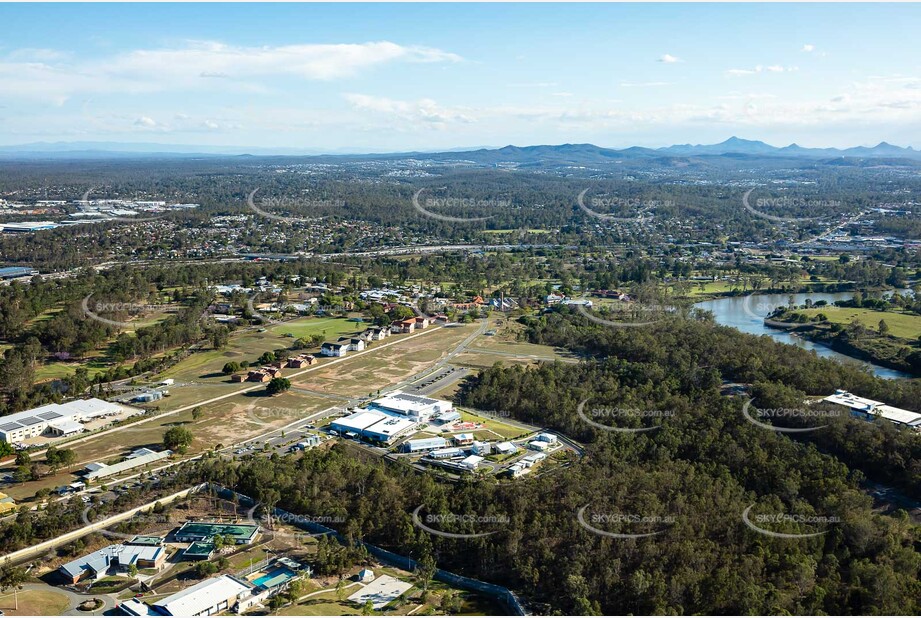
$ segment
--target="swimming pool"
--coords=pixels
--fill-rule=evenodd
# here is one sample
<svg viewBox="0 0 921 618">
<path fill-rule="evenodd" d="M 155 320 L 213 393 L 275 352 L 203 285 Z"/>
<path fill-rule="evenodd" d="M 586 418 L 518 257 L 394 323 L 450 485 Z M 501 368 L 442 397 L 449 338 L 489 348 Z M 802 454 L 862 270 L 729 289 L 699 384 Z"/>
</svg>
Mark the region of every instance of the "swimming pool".
<svg viewBox="0 0 921 618">
<path fill-rule="evenodd" d="M 287 567 L 281 566 L 273 569 L 266 574 L 261 576 L 253 581 L 254 585 L 266 588 L 272 588 L 283 584 L 295 577 L 296 573 Z"/>
</svg>

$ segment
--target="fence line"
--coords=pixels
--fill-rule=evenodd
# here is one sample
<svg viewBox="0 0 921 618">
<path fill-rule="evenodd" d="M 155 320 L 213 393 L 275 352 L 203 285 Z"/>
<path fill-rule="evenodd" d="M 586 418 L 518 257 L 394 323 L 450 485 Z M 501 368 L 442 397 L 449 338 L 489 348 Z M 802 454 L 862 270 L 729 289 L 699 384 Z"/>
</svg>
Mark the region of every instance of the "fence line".
<svg viewBox="0 0 921 618">
<path fill-rule="evenodd" d="M 64 533 L 58 537 L 50 539 L 32 546 L 12 552 L 0 558 L 6 564 L 16 564 L 41 555 L 56 548 L 74 541 L 93 532 L 105 529 L 130 518 L 137 514 L 151 510 L 158 504 L 166 505 L 197 492 L 206 487 L 207 483 L 202 483 L 156 500 L 139 506 L 71 531 Z"/>
<path fill-rule="evenodd" d="M 434 574 L 435 579 L 459 588 L 475 591 L 494 598 L 505 604 L 514 615 L 524 616 L 529 615 L 519 597 L 512 591 L 502 586 L 485 582 L 437 568 Z M 272 515 L 281 517 L 286 523 L 292 523 L 312 533 L 330 534 L 346 544 L 346 538 L 335 530 L 300 515 L 292 514 L 276 506 Z M 372 555 L 382 561 L 407 571 L 415 571 L 418 563 L 409 557 L 401 555 L 363 541 L 358 541 Z M 234 496 L 251 505 L 256 504 L 252 498 L 216 484 L 213 484 L 219 494 Z"/>
</svg>

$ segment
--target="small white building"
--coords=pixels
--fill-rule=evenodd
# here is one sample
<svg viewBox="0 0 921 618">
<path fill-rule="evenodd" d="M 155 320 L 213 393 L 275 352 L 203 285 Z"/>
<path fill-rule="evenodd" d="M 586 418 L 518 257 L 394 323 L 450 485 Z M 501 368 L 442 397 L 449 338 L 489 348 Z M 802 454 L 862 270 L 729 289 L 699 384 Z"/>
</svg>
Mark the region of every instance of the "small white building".
<svg viewBox="0 0 921 618">
<path fill-rule="evenodd" d="M 476 455 L 471 455 L 460 461 L 459 465 L 465 469 L 470 471 L 474 471 L 477 469 L 484 459 L 483 457 Z"/>
<path fill-rule="evenodd" d="M 455 448 L 446 448 L 433 450 L 427 456 L 433 459 L 450 459 L 460 457 L 464 455 L 464 451 L 462 449 L 454 447 Z"/>
<path fill-rule="evenodd" d="M 472 445 L 475 440 L 473 433 L 461 433 L 453 437 L 454 445 L 461 446 L 465 446 Z"/>
<path fill-rule="evenodd" d="M 126 602 L 119 607 L 130 615 L 193 616 L 212 615 L 231 610 L 239 600 L 244 599 L 252 594 L 253 586 L 248 582 L 229 575 L 223 575 L 205 580 L 186 589 L 162 599 L 152 602 L 150 606 L 140 603 L 135 599 L 133 605 Z M 153 613 L 142 613 L 148 608 L 152 609 Z"/>
<path fill-rule="evenodd" d="M 519 463 L 522 463 L 524 466 L 529 468 L 539 463 L 547 458 L 547 454 L 538 452 L 527 456 L 523 457 Z"/>
<path fill-rule="evenodd" d="M 507 455 L 512 454 L 518 451 L 518 447 L 511 442 L 506 441 L 504 442 L 500 442 L 494 445 L 495 452 L 501 455 Z"/>
<path fill-rule="evenodd" d="M 342 357 L 346 355 L 349 350 L 349 343 L 327 342 L 322 344 L 320 352 L 322 356 L 333 357 Z"/>
<path fill-rule="evenodd" d="M 488 442 L 482 441 L 474 441 L 471 447 L 471 452 L 477 455 L 483 456 L 491 454 L 492 450 L 492 444 Z"/>
<path fill-rule="evenodd" d="M 375 578 L 374 572 L 370 569 L 364 567 L 356 576 L 356 581 L 366 583 L 373 581 Z"/>
<path fill-rule="evenodd" d="M 540 452 L 545 451 L 551 446 L 547 442 L 535 440 L 528 443 L 528 447 L 532 450 L 538 451 Z"/>
<path fill-rule="evenodd" d="M 349 342 L 349 351 L 361 351 L 365 350 L 366 346 L 365 341 L 360 338 L 352 338 Z"/>
<path fill-rule="evenodd" d="M 548 433 L 539 433 L 536 438 L 537 441 L 545 442 L 551 445 L 557 444 L 558 438 L 556 435 Z"/>
<path fill-rule="evenodd" d="M 508 468 L 508 472 L 512 478 L 517 478 L 531 472 L 531 468 L 527 466 L 520 462 L 517 462 Z"/>
<path fill-rule="evenodd" d="M 432 437 L 430 438 L 426 438 L 412 439 L 408 440 L 402 444 L 402 448 L 405 452 L 414 453 L 442 449 L 447 447 L 448 445 L 447 441 L 441 437 Z"/>
</svg>

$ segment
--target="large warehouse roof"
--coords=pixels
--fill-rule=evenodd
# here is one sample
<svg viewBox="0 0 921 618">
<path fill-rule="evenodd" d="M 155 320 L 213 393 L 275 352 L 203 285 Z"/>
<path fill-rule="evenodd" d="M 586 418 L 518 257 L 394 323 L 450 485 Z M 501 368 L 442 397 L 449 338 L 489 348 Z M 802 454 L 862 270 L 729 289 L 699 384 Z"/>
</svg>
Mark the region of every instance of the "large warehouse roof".
<svg viewBox="0 0 921 618">
<path fill-rule="evenodd" d="M 392 418 L 382 413 L 370 411 L 362 410 L 348 416 L 333 421 L 332 424 L 336 429 L 341 428 L 347 431 L 352 431 L 359 432 L 385 419 Z"/>
</svg>

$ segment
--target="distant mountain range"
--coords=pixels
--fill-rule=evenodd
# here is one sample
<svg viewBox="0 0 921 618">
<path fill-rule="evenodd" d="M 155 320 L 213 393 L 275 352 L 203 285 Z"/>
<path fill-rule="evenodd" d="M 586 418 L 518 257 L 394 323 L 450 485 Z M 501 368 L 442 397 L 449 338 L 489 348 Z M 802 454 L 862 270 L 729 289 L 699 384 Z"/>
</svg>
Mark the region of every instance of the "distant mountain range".
<svg viewBox="0 0 921 618">
<path fill-rule="evenodd" d="M 794 144 L 783 147 L 775 147 L 760 141 L 747 140 L 736 137 L 731 137 L 723 142 L 711 145 L 675 145 L 654 150 L 655 152 L 686 156 L 737 154 L 745 154 L 765 156 L 778 155 L 776 156 L 841 157 L 921 157 L 921 151 L 917 151 L 910 147 L 904 148 L 883 142 L 871 147 L 854 147 L 845 149 L 827 148 L 807 148 Z"/>
<path fill-rule="evenodd" d="M 702 145 L 683 144 L 659 148 L 636 147 L 613 149 L 587 144 L 538 145 L 521 147 L 509 145 L 501 148 L 455 149 L 438 152 L 368 153 L 358 154 L 342 149 L 336 151 L 290 148 L 258 148 L 176 145 L 146 143 L 76 142 L 36 143 L 12 146 L 0 146 L 0 157 L 5 159 L 28 158 L 78 158 L 195 157 L 259 156 L 264 157 L 331 157 L 351 159 L 392 159 L 413 157 L 447 161 L 463 160 L 481 164 L 498 165 L 504 163 L 524 165 L 590 165 L 615 163 L 625 161 L 683 159 L 701 157 L 743 157 L 789 159 L 921 159 L 921 151 L 882 142 L 873 147 L 831 148 L 807 148 L 794 144 L 777 148 L 764 142 L 732 137 L 718 144 Z"/>
</svg>

